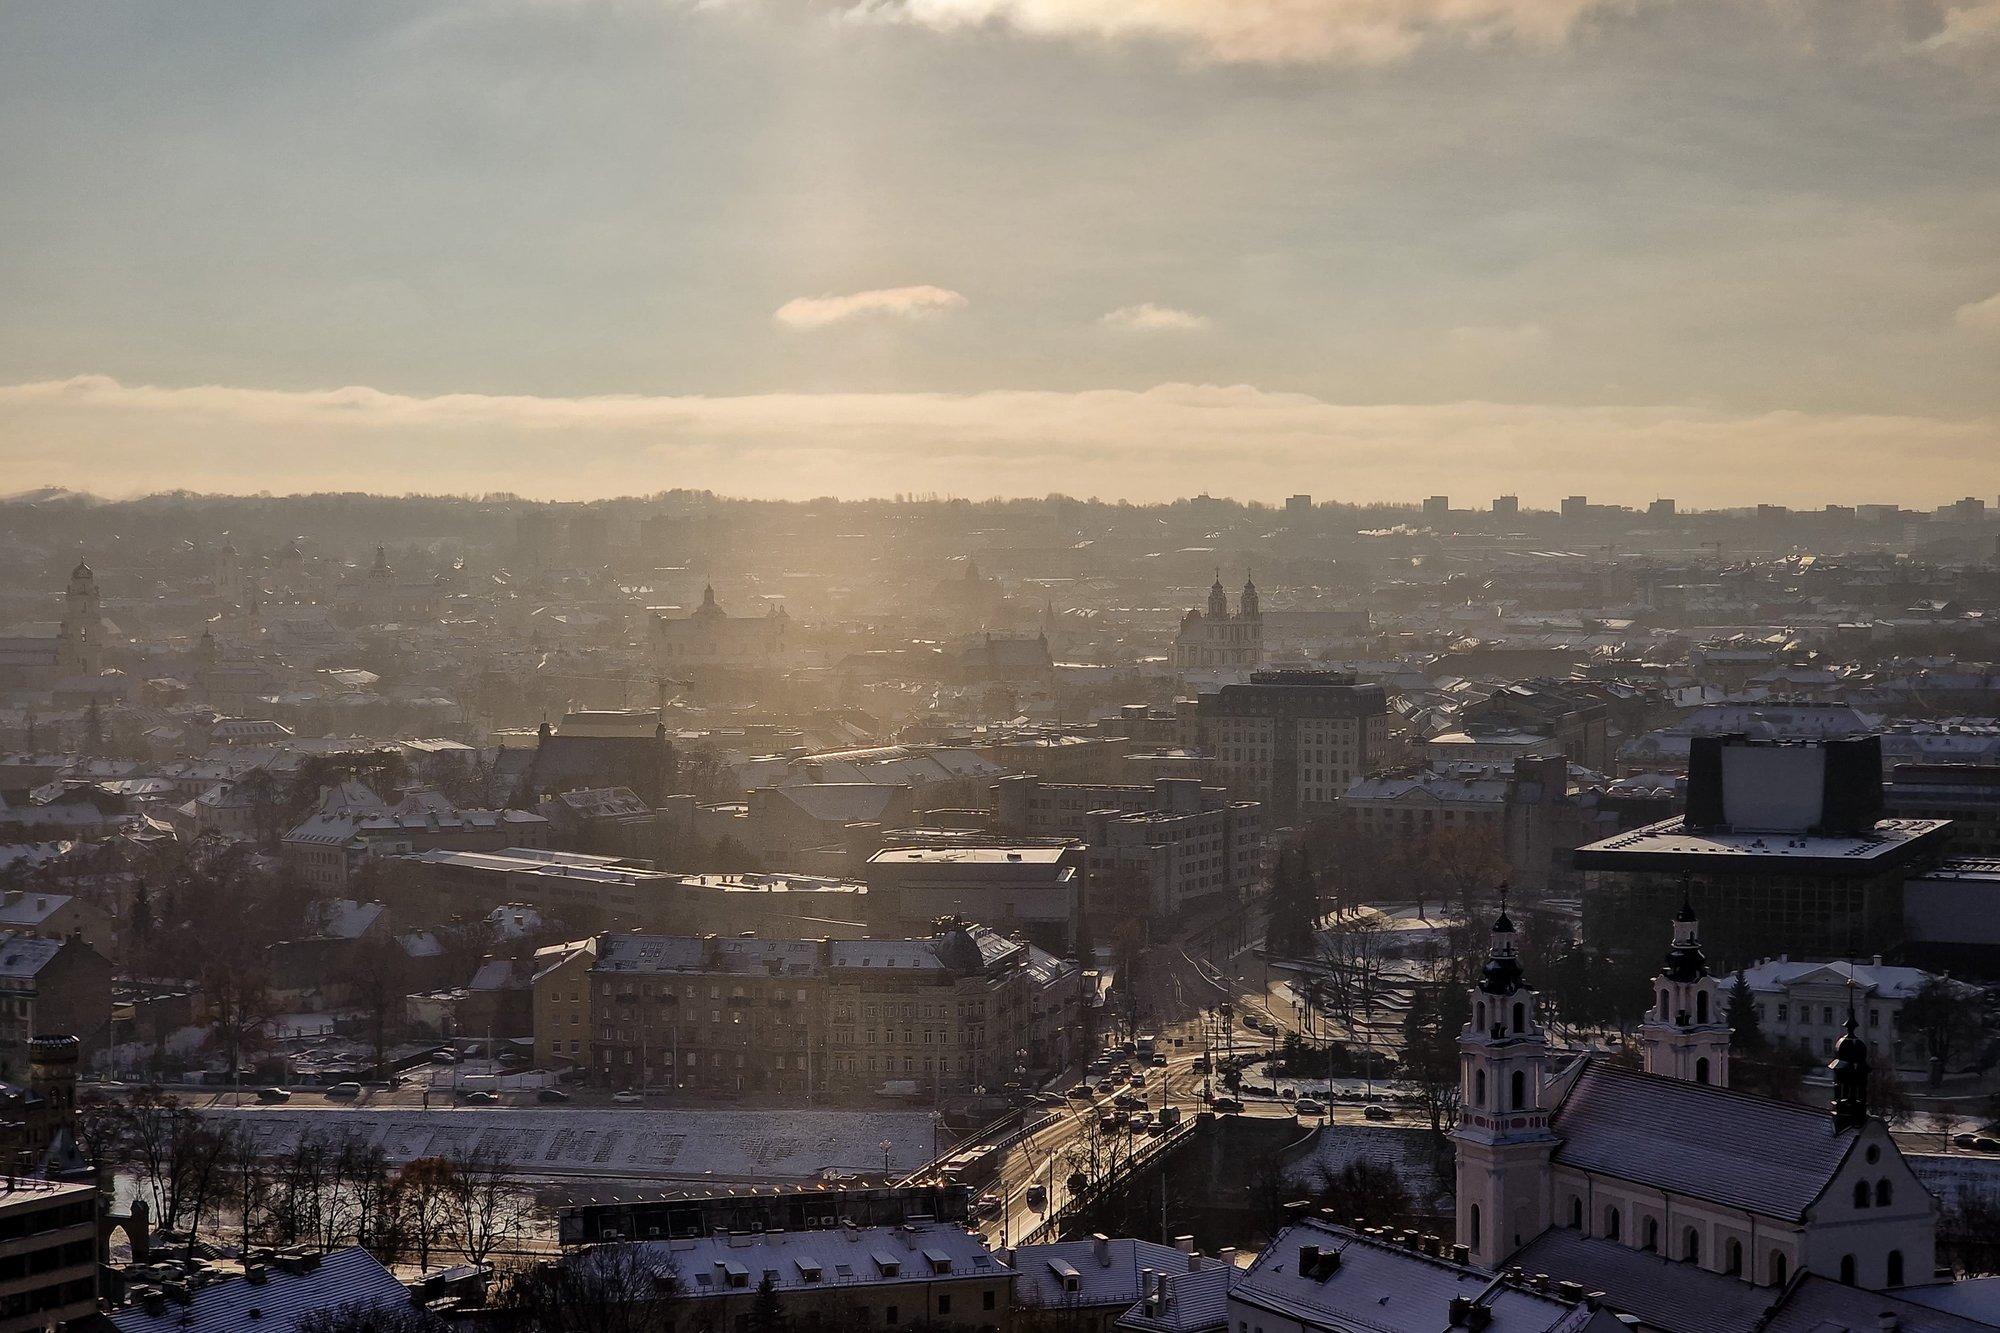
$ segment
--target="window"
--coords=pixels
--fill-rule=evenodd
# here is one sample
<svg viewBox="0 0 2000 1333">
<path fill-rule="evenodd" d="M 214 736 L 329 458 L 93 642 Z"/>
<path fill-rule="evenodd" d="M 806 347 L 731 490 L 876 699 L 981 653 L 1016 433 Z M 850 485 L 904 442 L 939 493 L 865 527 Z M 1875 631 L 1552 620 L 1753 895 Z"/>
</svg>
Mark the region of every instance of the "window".
<svg viewBox="0 0 2000 1333">
<path fill-rule="evenodd" d="M 1474 1204 L 1469 1206 L 1468 1215 L 1468 1245 L 1475 1249 L 1481 1245 L 1481 1213 L 1478 1205 Z"/>
<path fill-rule="evenodd" d="M 1707 990 L 1699 991 L 1696 998 L 1696 1022 L 1705 1024 L 1709 1022 L 1710 1002 Z"/>
<path fill-rule="evenodd" d="M 1650 1215 L 1642 1219 L 1642 1248 L 1648 1251 L 1657 1251 L 1659 1247 L 1658 1220 Z"/>
<path fill-rule="evenodd" d="M 1620 1239 L 1620 1224 L 1621 1220 L 1619 1210 L 1615 1207 L 1606 1208 L 1604 1232 L 1606 1238 L 1615 1241 Z"/>
<path fill-rule="evenodd" d="M 1474 1106 L 1484 1108 L 1486 1101 L 1486 1070 L 1479 1069 L 1474 1071 Z"/>
<path fill-rule="evenodd" d="M 940 1294 L 937 1300 L 937 1311 L 939 1315 L 950 1315 L 952 1298 L 949 1294 Z"/>
<path fill-rule="evenodd" d="M 1887 1286 L 1901 1286 L 1905 1282 L 1903 1256 L 1901 1250 L 1892 1250 L 1887 1257 Z"/>
<path fill-rule="evenodd" d="M 1853 1193 L 1855 1209 L 1867 1209 L 1870 1205 L 1870 1189 L 1867 1181 L 1857 1181 L 1854 1187 Z"/>
<path fill-rule="evenodd" d="M 1526 1105 L 1526 1071 L 1516 1070 L 1511 1074 L 1511 1108 L 1517 1110 L 1524 1109 Z"/>
<path fill-rule="evenodd" d="M 1787 1261 L 1785 1255 L 1778 1251 L 1773 1251 L 1770 1256 L 1769 1267 L 1769 1281 L 1771 1285 L 1781 1285 L 1785 1282 L 1787 1274 Z"/>
<path fill-rule="evenodd" d="M 1848 1285 L 1854 1285 L 1856 1278 L 1856 1260 L 1853 1254 L 1842 1255 L 1839 1267 L 1839 1282 Z"/>
<path fill-rule="evenodd" d="M 1890 1206 L 1892 1198 L 1892 1186 L 1887 1178 L 1877 1181 L 1874 1192 L 1874 1202 L 1876 1207 L 1880 1208 Z"/>
<path fill-rule="evenodd" d="M 1520 1033 L 1525 1031 L 1525 1005 L 1517 1001 L 1513 1007 L 1513 1032 Z"/>
<path fill-rule="evenodd" d="M 1788 1020 L 1788 1004 L 1781 1003 L 1777 1005 L 1777 1019 L 1782 1022 Z"/>
<path fill-rule="evenodd" d="M 1582 1198 L 1578 1196 L 1571 1199 L 1570 1204 L 1570 1227 L 1578 1229 L 1582 1229 L 1584 1222 L 1584 1208 Z"/>
<path fill-rule="evenodd" d="M 993 1311 L 996 1307 L 996 1294 L 994 1290 L 988 1289 L 982 1293 L 982 1308 L 987 1311 Z"/>
<path fill-rule="evenodd" d="M 1741 1277 L 1743 1272 L 1743 1248 L 1740 1241 L 1732 1238 L 1726 1248 L 1726 1265 L 1725 1270 L 1728 1275 Z"/>
<path fill-rule="evenodd" d="M 1693 1227 L 1689 1227 L 1684 1234 L 1683 1258 L 1690 1263 L 1700 1263 L 1700 1238 L 1698 1230 Z"/>
<path fill-rule="evenodd" d="M 1702 1085 L 1710 1084 L 1710 1063 L 1707 1057 L 1697 1058 L 1695 1069 L 1695 1083 Z"/>
</svg>

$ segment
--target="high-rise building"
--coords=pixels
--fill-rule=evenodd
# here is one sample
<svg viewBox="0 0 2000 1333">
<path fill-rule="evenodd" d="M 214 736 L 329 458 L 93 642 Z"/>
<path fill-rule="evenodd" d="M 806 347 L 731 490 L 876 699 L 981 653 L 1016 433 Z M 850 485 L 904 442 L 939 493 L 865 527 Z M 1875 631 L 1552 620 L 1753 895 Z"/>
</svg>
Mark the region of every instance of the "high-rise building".
<svg viewBox="0 0 2000 1333">
<path fill-rule="evenodd" d="M 1519 512 L 1519 497 L 1514 495 L 1504 495 L 1494 499 L 1492 503 L 1492 513 L 1497 516 L 1512 517 L 1517 516 Z"/>
<path fill-rule="evenodd" d="M 1382 686 L 1359 683 L 1351 673 L 1288 670 L 1253 672 L 1247 682 L 1233 683 L 1199 697 L 1192 720 L 1197 734 L 1189 740 L 1213 754 L 1226 781 L 1238 797 L 1262 802 L 1273 823 L 1330 809 L 1353 782 L 1385 762 L 1388 746 L 1388 704 Z"/>
</svg>

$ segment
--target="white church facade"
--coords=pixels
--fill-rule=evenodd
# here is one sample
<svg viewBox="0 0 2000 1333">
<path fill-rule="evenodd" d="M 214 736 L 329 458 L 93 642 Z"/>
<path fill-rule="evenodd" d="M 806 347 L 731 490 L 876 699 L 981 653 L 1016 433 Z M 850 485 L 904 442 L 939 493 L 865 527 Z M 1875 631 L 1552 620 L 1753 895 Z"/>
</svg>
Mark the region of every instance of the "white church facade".
<svg viewBox="0 0 2000 1333">
<path fill-rule="evenodd" d="M 1457 1131 L 1457 1233 L 1476 1264 L 1489 1269 L 1515 1267 L 1593 1286 L 1631 1283 L 1633 1266 L 1642 1256 L 1658 1265 L 1645 1282 L 1655 1288 L 1683 1287 L 1691 1300 L 1761 1302 L 1805 1273 L 1873 1291 L 1932 1281 L 1936 1250 L 1936 1206 L 1882 1123 L 1867 1112 L 1868 1052 L 1851 1019 L 1831 1065 L 1835 1086 L 1831 1113 L 1729 1089 L 1729 1033 L 1715 979 L 1708 975 L 1692 910 L 1683 906 L 1642 1034 L 1643 1069 L 1624 1068 L 1595 1053 L 1556 1058 L 1541 1026 L 1536 997 L 1516 957 L 1513 926 L 1503 911 L 1494 926 L 1489 957 L 1472 992 L 1472 1020 L 1460 1039 L 1461 1107 Z"/>
</svg>

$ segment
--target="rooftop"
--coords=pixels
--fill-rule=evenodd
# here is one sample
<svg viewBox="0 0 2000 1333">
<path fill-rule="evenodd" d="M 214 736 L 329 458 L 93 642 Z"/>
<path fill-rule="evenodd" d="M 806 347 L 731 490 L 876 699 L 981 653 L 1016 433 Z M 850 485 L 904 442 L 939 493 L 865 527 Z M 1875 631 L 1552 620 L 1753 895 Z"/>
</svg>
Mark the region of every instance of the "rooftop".
<svg viewBox="0 0 2000 1333">
<path fill-rule="evenodd" d="M 1897 865 L 1943 842 L 1950 821 L 1929 819 L 1883 819 L 1865 836 L 1826 836 L 1804 833 L 1700 829 L 1689 826 L 1680 816 L 1584 845 L 1575 851 L 1577 868 L 1631 871 L 1698 869 L 1707 874 L 1747 868 L 1758 862 L 1780 865 L 1786 871 L 1852 875 L 1873 874 Z M 1740 862 L 1742 866 L 1718 864 L 1725 861 Z"/>
</svg>

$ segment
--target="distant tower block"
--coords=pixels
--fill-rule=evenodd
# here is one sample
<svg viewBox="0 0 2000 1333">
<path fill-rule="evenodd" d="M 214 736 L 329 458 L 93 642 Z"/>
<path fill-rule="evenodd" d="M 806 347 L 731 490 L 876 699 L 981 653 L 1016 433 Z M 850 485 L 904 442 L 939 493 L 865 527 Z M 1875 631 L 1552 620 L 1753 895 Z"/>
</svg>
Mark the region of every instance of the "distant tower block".
<svg viewBox="0 0 2000 1333">
<path fill-rule="evenodd" d="M 1518 516 L 1520 507 L 1518 496 L 1512 495 L 1504 495 L 1493 499 L 1491 509 L 1493 514 L 1498 516 L 1511 517 Z"/>
</svg>

